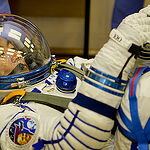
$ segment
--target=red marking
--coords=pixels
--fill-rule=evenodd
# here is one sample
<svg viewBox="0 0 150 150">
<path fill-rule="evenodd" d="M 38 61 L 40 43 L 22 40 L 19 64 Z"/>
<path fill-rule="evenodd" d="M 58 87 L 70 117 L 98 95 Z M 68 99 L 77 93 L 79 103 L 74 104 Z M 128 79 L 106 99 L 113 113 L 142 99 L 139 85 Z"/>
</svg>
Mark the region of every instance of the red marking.
<svg viewBox="0 0 150 150">
<path fill-rule="evenodd" d="M 133 96 L 133 90 L 134 82 L 139 72 L 142 68 L 143 67 L 139 68 L 138 69 L 136 73 L 132 79 L 131 85 L 131 89 L 130 96 Z"/>
</svg>

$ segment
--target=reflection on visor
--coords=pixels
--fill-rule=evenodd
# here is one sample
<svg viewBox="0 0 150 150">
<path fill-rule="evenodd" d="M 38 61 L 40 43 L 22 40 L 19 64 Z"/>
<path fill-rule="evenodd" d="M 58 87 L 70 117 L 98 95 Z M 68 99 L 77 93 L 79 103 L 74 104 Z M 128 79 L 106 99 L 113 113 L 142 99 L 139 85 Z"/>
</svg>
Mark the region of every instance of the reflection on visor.
<svg viewBox="0 0 150 150">
<path fill-rule="evenodd" d="M 13 15 L 1 14 L 0 17 L 0 76 L 15 75 L 30 72 L 39 69 L 49 63 L 51 58 L 50 50 L 48 45 L 46 41 L 40 31 L 32 24 L 28 21 L 18 16 Z"/>
<path fill-rule="evenodd" d="M 2 38 L 0 38 L 0 76 L 3 76 L 20 73 L 24 73 L 29 72 L 28 66 L 27 65 L 24 59 L 24 58 L 21 53 L 23 52 L 19 51 L 18 51 L 14 49 L 13 45 L 6 40 Z M 20 66 L 22 67 L 17 67 Z"/>
</svg>

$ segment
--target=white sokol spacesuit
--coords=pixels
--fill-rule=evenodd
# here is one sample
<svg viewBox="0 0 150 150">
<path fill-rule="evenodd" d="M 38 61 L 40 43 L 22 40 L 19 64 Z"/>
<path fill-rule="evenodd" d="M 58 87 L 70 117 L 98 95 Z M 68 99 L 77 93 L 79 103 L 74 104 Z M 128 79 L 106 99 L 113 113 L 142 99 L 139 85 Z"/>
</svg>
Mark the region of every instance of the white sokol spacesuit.
<svg viewBox="0 0 150 150">
<path fill-rule="evenodd" d="M 129 74 L 135 63 L 135 58 L 139 57 L 141 46 L 149 41 L 150 35 L 150 16 L 149 18 L 150 7 L 148 7 L 135 14 L 134 14 L 125 18 L 118 28 L 111 31 L 109 40 L 103 47 L 93 60 L 90 67 L 86 71 L 84 78 L 77 92 L 75 97 L 69 104 L 67 109 L 62 113 L 48 106 L 33 102 L 16 104 L 12 103 L 0 105 L 0 141 L 1 149 L 7 150 L 32 149 L 38 150 L 43 149 L 57 150 L 62 149 L 68 150 L 73 149 L 77 150 L 92 149 L 113 149 L 111 141 L 111 133 L 118 108 L 119 108 L 118 118 L 119 126 L 115 135 L 114 142 L 114 149 L 123 150 L 136 149 L 138 147 L 142 150 L 147 148 L 149 135 L 147 135 L 148 127 L 143 131 L 138 124 L 141 120 L 142 127 L 144 128 L 146 123 L 149 118 L 148 103 L 149 98 L 148 91 L 149 75 L 148 68 L 140 68 L 136 70 L 142 74 L 136 73 L 138 77 L 145 73 L 141 78 L 137 86 L 137 92 L 138 106 L 134 103 L 134 111 L 136 116 L 137 108 L 139 113 L 139 120 L 134 118 L 129 106 L 128 94 L 131 87 L 133 87 L 136 76 L 129 82 L 132 86 L 127 86 Z M 47 66 L 51 65 L 50 53 L 47 52 L 48 47 L 41 33 L 31 24 L 27 21 L 17 16 L 3 14 L 0 16 L 1 20 L 0 29 L 1 37 L 3 41 L 0 46 L 1 54 L 1 66 L 3 71 L 0 78 L 0 92 L 4 95 L 9 92 L 16 89 L 25 87 L 25 89 L 31 91 L 31 87 L 40 87 L 39 85 L 47 79 L 50 74 L 50 72 Z M 132 96 L 135 95 L 135 91 L 131 88 Z M 131 126 L 132 123 L 140 127 Z M 5 39 L 9 40 L 5 44 Z M 16 59 L 19 63 L 14 63 Z M 138 140 L 140 136 L 142 140 Z M 134 138 L 135 133 L 137 138 Z M 140 62 L 147 62 L 145 60 Z M 8 33 L 7 35 L 2 32 Z M 9 65 L 8 69 L 5 68 Z M 138 135 L 136 133 L 140 131 Z"/>
<path fill-rule="evenodd" d="M 150 140 L 150 133 L 149 116 L 150 118 L 149 104 L 150 94 L 149 96 L 150 76 L 150 70 L 149 68 L 150 64 L 149 49 L 150 51 L 149 44 L 150 40 L 149 39 L 150 31 L 149 24 L 149 20 L 142 16 L 142 15 L 146 14 L 149 18 L 150 12 L 150 6 L 148 6 L 140 11 L 140 13 L 135 16 L 136 20 L 135 18 L 134 20 L 134 15 L 129 16 L 128 19 L 123 21 L 123 23 L 129 22 L 130 26 L 134 27 L 135 30 L 140 30 L 140 33 L 138 37 L 142 37 L 141 38 L 144 42 L 144 44 L 136 61 L 135 65 L 132 69 L 133 75 L 129 81 L 127 88 L 122 100 L 117 117 L 118 121 L 118 128 L 116 132 L 114 149 L 117 150 L 122 150 L 126 149 L 137 150 L 137 149 L 144 150 L 149 150 L 150 148 L 149 142 Z M 137 45 L 139 45 L 138 42 Z M 139 42 L 140 44 L 140 39 Z"/>
</svg>

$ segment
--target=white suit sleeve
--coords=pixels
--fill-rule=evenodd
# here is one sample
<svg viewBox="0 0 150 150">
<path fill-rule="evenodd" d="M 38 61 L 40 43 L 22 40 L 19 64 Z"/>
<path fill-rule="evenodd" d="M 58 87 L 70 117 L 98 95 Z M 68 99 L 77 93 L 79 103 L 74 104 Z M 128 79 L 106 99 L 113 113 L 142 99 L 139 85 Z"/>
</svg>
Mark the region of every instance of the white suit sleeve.
<svg viewBox="0 0 150 150">
<path fill-rule="evenodd" d="M 48 144 L 50 149 L 63 149 L 67 150 L 72 149 L 76 150 L 93 149 L 100 149 L 106 146 L 106 144 L 110 137 L 114 122 L 115 115 L 122 98 L 130 69 L 133 67 L 135 61 L 134 57 L 125 65 L 128 59 L 132 54 L 129 50 L 133 43 L 134 45 L 141 46 L 145 40 L 149 35 L 139 29 L 142 24 L 146 22 L 149 18 L 145 14 L 141 13 L 139 14 L 135 14 L 123 21 L 121 25 L 110 33 L 110 39 L 104 46 L 96 56 L 90 68 L 87 72 L 82 83 L 77 95 L 69 105 L 67 109 L 60 120 L 55 126 L 52 135 L 51 133 L 50 141 L 39 140 L 39 143 Z M 130 25 L 130 20 L 134 20 L 133 19 L 142 21 L 138 24 L 136 22 L 137 29 Z M 118 78 L 118 74 L 119 75 L 123 67 L 122 78 Z"/>
</svg>

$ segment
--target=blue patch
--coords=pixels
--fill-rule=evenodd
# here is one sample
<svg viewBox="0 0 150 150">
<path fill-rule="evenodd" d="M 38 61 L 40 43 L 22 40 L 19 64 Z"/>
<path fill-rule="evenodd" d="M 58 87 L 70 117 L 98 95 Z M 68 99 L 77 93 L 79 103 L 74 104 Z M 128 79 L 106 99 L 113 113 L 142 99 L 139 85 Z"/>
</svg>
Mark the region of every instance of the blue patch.
<svg viewBox="0 0 150 150">
<path fill-rule="evenodd" d="M 24 116 L 26 117 L 20 118 L 14 121 L 11 125 L 9 129 L 9 136 L 10 138 L 15 144 L 20 145 L 24 145 L 28 143 L 32 138 L 36 130 L 37 126 L 36 121 L 30 117 Z"/>
</svg>

